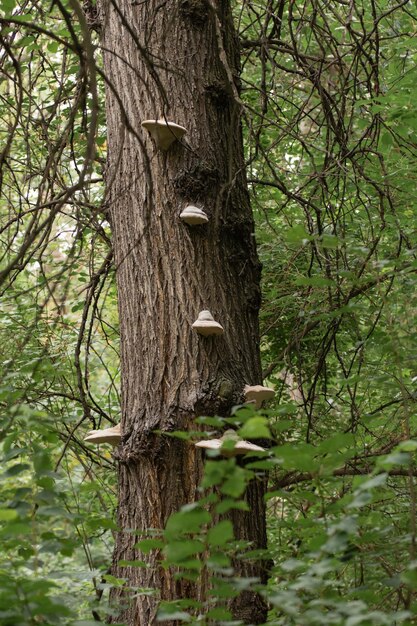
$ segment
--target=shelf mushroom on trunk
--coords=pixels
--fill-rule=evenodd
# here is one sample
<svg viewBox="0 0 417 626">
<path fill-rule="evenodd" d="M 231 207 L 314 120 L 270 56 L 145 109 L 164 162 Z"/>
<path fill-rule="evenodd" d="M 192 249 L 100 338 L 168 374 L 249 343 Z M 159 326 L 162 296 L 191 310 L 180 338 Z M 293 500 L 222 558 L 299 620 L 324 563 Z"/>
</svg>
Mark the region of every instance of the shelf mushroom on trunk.
<svg viewBox="0 0 417 626">
<path fill-rule="evenodd" d="M 156 145 L 160 150 L 167 151 L 174 142 L 182 138 L 187 132 L 185 128 L 173 122 L 162 119 L 156 120 L 144 120 L 141 124 L 150 134 Z"/>
<path fill-rule="evenodd" d="M 207 215 L 201 208 L 191 205 L 187 205 L 183 210 L 180 215 L 180 219 L 184 222 L 190 225 L 199 225 L 208 223 L 209 220 Z"/>
<path fill-rule="evenodd" d="M 257 409 L 261 408 L 263 402 L 272 399 L 275 395 L 275 391 L 272 389 L 261 385 L 257 385 L 253 386 L 245 385 L 244 390 L 245 402 L 255 403 L 255 408 Z"/>
<path fill-rule="evenodd" d="M 118 445 L 121 439 L 121 433 L 120 424 L 116 425 L 116 426 L 104 429 L 94 430 L 89 431 L 83 440 L 90 443 L 109 443 L 114 446 Z"/>
<path fill-rule="evenodd" d="M 197 331 L 200 335 L 206 336 L 217 335 L 222 335 L 224 332 L 224 330 L 220 323 L 216 322 L 213 317 L 209 310 L 204 310 L 199 313 L 197 320 L 192 324 L 192 328 Z"/>
<path fill-rule="evenodd" d="M 240 438 L 234 430 L 228 429 L 220 439 L 209 439 L 196 442 L 195 447 L 202 448 L 209 450 L 216 450 L 221 456 L 228 457 L 240 456 L 252 452 L 266 452 L 265 448 L 249 442 Z"/>
</svg>

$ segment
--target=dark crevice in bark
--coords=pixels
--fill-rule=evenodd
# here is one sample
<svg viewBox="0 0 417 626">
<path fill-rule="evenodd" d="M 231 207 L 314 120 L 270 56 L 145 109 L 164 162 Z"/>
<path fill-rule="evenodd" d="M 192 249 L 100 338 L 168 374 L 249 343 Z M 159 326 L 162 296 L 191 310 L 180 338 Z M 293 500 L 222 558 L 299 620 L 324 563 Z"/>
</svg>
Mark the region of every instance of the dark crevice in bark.
<svg viewBox="0 0 417 626">
<path fill-rule="evenodd" d="M 190 21 L 194 26 L 199 27 L 203 27 L 209 15 L 210 8 L 208 4 L 207 0 L 180 0 L 179 7 L 180 15 Z"/>
<path fill-rule="evenodd" d="M 228 108 L 231 104 L 231 93 L 230 86 L 220 80 L 213 79 L 211 83 L 207 83 L 204 88 L 206 93 L 207 98 L 213 103 L 216 108 L 220 113 L 224 111 L 227 106 Z"/>
<path fill-rule="evenodd" d="M 198 161 L 189 165 L 187 169 L 181 169 L 174 179 L 174 187 L 180 196 L 186 200 L 191 202 L 206 201 L 211 197 L 216 197 L 214 192 L 218 189 L 219 185 L 222 182 L 220 170 L 213 164 L 202 161 Z"/>
</svg>

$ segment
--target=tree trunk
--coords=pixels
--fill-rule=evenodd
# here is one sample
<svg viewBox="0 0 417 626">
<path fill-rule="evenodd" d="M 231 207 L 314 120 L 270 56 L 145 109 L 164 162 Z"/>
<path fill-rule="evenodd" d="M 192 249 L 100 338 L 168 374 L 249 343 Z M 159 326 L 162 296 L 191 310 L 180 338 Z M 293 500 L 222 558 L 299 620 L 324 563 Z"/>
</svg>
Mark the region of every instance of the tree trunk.
<svg viewBox="0 0 417 626">
<path fill-rule="evenodd" d="M 243 385 L 261 382 L 258 323 L 260 265 L 256 253 L 252 217 L 246 184 L 238 96 L 239 51 L 228 0 L 147 0 L 120 0 L 103 5 L 102 41 L 107 89 L 108 165 L 106 177 L 117 277 L 121 338 L 122 394 L 122 442 L 119 448 L 119 524 L 122 531 L 118 533 L 114 556 L 114 575 L 127 577 L 131 586 L 159 589 L 162 599 L 197 597 L 206 591 L 193 588 L 192 582 L 174 580 L 171 573 L 158 566 L 158 554 L 137 555 L 135 534 L 150 528 L 162 529 L 171 513 L 198 497 L 197 489 L 202 473 L 202 458 L 192 445 L 154 432 L 196 429 L 195 418 L 199 415 L 229 415 L 232 405 L 242 402 Z M 263 481 L 256 481 L 246 490 L 252 513 L 233 513 L 236 535 L 253 541 L 255 547 L 265 547 L 266 540 Z M 160 151 L 141 125 L 142 120 L 164 118 L 186 127 L 187 135 L 165 152 Z M 155 623 L 157 600 L 144 595 L 134 600 L 119 617 L 131 626 L 148 626 Z M 248 592 L 232 602 L 234 615 L 246 623 L 262 623 L 265 619 L 265 607 L 260 598 Z M 199 337 L 191 327 L 201 309 L 209 309 L 226 330 L 222 337 Z M 202 207 L 209 217 L 208 225 L 194 227 L 183 224 L 178 215 L 188 202 Z M 146 559 L 149 568 L 120 567 L 119 560 Z M 260 566 L 247 566 L 242 575 L 260 575 Z"/>
</svg>

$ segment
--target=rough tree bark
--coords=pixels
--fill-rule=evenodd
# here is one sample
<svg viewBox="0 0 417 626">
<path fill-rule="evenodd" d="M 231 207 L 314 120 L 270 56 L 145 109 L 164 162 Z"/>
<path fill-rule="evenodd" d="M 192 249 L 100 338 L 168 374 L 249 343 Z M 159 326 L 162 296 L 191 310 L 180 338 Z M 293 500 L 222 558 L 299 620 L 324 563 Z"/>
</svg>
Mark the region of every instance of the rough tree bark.
<svg viewBox="0 0 417 626">
<path fill-rule="evenodd" d="M 232 405 L 241 402 L 243 385 L 261 383 L 258 324 L 260 266 L 256 252 L 253 223 L 245 176 L 239 102 L 239 46 L 234 30 L 229 0 L 134 0 L 107 0 L 103 6 L 102 42 L 107 91 L 108 158 L 107 185 L 117 276 L 121 337 L 122 383 L 122 442 L 119 448 L 119 526 L 127 532 L 118 533 L 114 556 L 114 575 L 127 577 L 132 586 L 158 588 L 163 599 L 199 596 L 200 591 L 190 583 L 173 580 L 171 573 L 158 568 L 157 555 L 138 555 L 133 547 L 136 540 L 130 529 L 163 528 L 169 515 L 183 504 L 195 500 L 202 469 L 201 455 L 193 446 L 153 432 L 195 428 L 196 415 L 229 415 Z M 252 513 L 234 513 L 235 534 L 253 541 L 255 547 L 265 547 L 264 483 L 258 480 L 248 487 L 247 496 Z M 141 125 L 141 120 L 164 117 L 188 128 L 187 136 L 165 153 L 158 150 Z M 155 622 L 156 600 L 145 596 L 135 600 L 119 617 L 131 626 L 149 626 Z M 248 592 L 233 602 L 233 614 L 247 623 L 262 623 L 265 618 L 265 607 L 260 597 Z M 222 337 L 200 338 L 190 327 L 201 309 L 209 309 L 226 330 Z M 206 226 L 190 227 L 181 222 L 178 215 L 187 202 L 203 206 L 211 221 Z M 148 569 L 119 567 L 118 560 L 147 559 Z M 260 566 L 246 565 L 241 575 L 261 575 Z"/>
</svg>

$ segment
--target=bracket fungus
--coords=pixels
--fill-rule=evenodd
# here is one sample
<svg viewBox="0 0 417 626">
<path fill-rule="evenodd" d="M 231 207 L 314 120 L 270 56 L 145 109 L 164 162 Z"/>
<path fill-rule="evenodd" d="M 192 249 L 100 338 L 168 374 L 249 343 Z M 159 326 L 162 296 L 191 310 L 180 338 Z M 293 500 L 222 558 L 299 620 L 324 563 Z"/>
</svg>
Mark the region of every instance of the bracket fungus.
<svg viewBox="0 0 417 626">
<path fill-rule="evenodd" d="M 261 385 L 257 385 L 253 386 L 245 385 L 244 390 L 245 401 L 255 403 L 256 410 L 257 409 L 261 408 L 263 402 L 272 399 L 275 395 L 275 391 L 272 389 Z"/>
<path fill-rule="evenodd" d="M 164 119 L 157 120 L 144 120 L 141 124 L 150 134 L 156 145 L 160 150 L 167 151 L 172 144 L 177 140 L 181 139 L 187 131 L 185 128 L 173 122 L 167 121 Z"/>
<path fill-rule="evenodd" d="M 250 452 L 265 452 L 265 448 L 251 443 L 245 440 L 240 439 L 236 432 L 234 430 L 228 429 L 220 439 L 209 439 L 200 441 L 195 443 L 195 447 L 204 448 L 210 450 L 217 450 L 221 456 L 230 457 L 244 455 Z"/>
<path fill-rule="evenodd" d="M 184 208 L 180 215 L 180 219 L 184 222 L 190 225 L 196 225 L 208 223 L 209 220 L 207 214 L 200 208 L 190 205 Z"/>
<path fill-rule="evenodd" d="M 192 324 L 192 328 L 196 330 L 200 334 L 204 336 L 217 335 L 222 335 L 224 331 L 223 327 L 219 323 L 215 321 L 210 311 L 208 310 L 204 310 L 199 313 L 197 320 Z"/>
<path fill-rule="evenodd" d="M 91 443 L 109 443 L 113 445 L 118 445 L 121 439 L 121 434 L 120 423 L 114 427 L 106 428 L 108 429 L 93 430 L 89 431 L 84 439 L 84 441 Z"/>
</svg>

